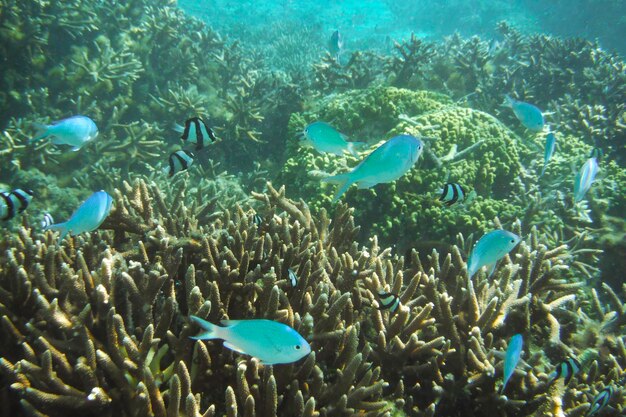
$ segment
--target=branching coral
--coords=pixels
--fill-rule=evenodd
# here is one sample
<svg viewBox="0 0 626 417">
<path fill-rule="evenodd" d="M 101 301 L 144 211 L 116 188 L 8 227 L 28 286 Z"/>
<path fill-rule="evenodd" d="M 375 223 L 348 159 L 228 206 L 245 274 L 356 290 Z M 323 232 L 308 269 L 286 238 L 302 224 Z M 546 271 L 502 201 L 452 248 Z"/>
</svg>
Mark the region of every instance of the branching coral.
<svg viewBox="0 0 626 417">
<path fill-rule="evenodd" d="M 284 188 L 254 195 L 262 221 L 258 227 L 243 209 L 228 210 L 212 222 L 198 225 L 193 209 L 186 206 L 180 193 L 169 195 L 167 203 L 156 189 L 139 180 L 134 187 L 115 192 L 115 210 L 105 225 L 116 233 L 99 232 L 68 239 L 60 247 L 52 233 L 41 234 L 25 227 L 0 243 L 0 315 L 6 336 L 0 343 L 0 372 L 11 389 L 7 403 L 12 415 L 27 411 L 54 416 L 80 412 L 89 415 L 257 415 L 332 416 L 383 415 L 398 407 L 415 416 L 449 415 L 453 408 L 462 406 L 481 416 L 503 409 L 526 416 L 543 403 L 546 377 L 538 371 L 521 371 L 510 381 L 509 399 L 496 394 L 493 378 L 499 375 L 503 337 L 512 332 L 526 333 L 529 347 L 559 347 L 578 324 L 555 315 L 555 308 L 572 299 L 579 287 L 562 281 L 559 275 L 571 260 L 565 247 L 549 249 L 541 244 L 541 236 L 534 230 L 518 250 L 503 261 L 492 280 L 481 274 L 469 280 L 463 258 L 464 240 L 445 256 L 433 250 L 425 263 L 414 251 L 409 261 L 379 247 L 375 237 L 367 249 L 352 242 L 358 231 L 346 206 L 339 206 L 332 219 L 324 211 L 314 218 L 305 203 L 287 200 Z M 314 352 L 299 364 L 263 367 L 257 360 L 235 354 L 214 341 L 194 341 L 188 338 L 195 331 L 185 318 L 191 313 L 215 322 L 225 318 L 269 318 L 291 325 L 309 339 Z M 383 288 L 400 295 L 400 307 L 395 313 L 376 310 L 378 291 Z M 616 381 L 617 372 L 601 378 L 597 362 L 581 379 L 591 383 Z M 578 392 L 565 398 L 563 408 L 580 407 L 587 399 Z M 300 282 L 292 289 L 287 276 L 288 267 L 296 271 Z M 527 355 L 526 363 L 542 370 L 541 356 Z M 552 340 L 543 336 L 553 321 L 560 326 Z"/>
</svg>

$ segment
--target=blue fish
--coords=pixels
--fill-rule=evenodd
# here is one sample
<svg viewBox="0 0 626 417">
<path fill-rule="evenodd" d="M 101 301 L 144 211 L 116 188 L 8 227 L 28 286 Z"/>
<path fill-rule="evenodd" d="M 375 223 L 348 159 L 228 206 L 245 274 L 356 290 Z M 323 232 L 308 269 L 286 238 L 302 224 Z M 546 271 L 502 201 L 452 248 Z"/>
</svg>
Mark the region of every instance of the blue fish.
<svg viewBox="0 0 626 417">
<path fill-rule="evenodd" d="M 590 188 L 595 179 L 598 172 L 599 168 L 597 161 L 595 157 L 590 157 L 585 163 L 580 170 L 576 175 L 574 182 L 574 196 L 575 202 L 581 201 Z"/>
<path fill-rule="evenodd" d="M 596 414 L 602 410 L 607 407 L 608 403 L 609 403 L 614 391 L 612 386 L 608 386 L 599 392 L 594 398 L 585 416 L 589 417 Z"/>
<path fill-rule="evenodd" d="M 547 133 L 544 154 L 544 165 L 541 172 L 540 176 L 544 175 L 547 165 L 554 153 L 556 145 L 556 137 L 553 132 Z"/>
<path fill-rule="evenodd" d="M 249 355 L 259 359 L 264 365 L 271 365 L 295 362 L 308 355 L 311 351 L 310 345 L 296 330 L 282 323 L 263 319 L 237 320 L 222 320 L 221 323 L 227 327 L 218 326 L 195 316 L 190 316 L 191 320 L 203 329 L 202 333 L 190 338 L 199 340 L 216 339 L 224 339 L 224 346 L 239 353 Z"/>
<path fill-rule="evenodd" d="M 408 172 L 418 159 L 423 148 L 423 144 L 421 140 L 409 135 L 403 134 L 392 138 L 374 150 L 358 165 L 352 171 L 322 179 L 322 181 L 338 184 L 338 190 L 333 200 L 334 203 L 343 195 L 352 184 L 357 184 L 359 189 L 369 188 L 380 183 L 387 183 L 396 180 Z"/>
<path fill-rule="evenodd" d="M 63 223 L 53 224 L 47 228 L 51 230 L 55 230 L 60 232 L 59 241 L 62 241 L 65 236 L 69 233 L 74 235 L 95 230 L 99 227 L 109 214 L 112 207 L 112 197 L 103 190 L 95 192 L 78 207 L 71 216 L 69 220 Z"/>
<path fill-rule="evenodd" d="M 343 38 L 339 30 L 335 30 L 332 34 L 329 41 L 329 51 L 332 56 L 336 59 L 337 63 L 339 63 L 339 56 L 343 47 L 344 43 Z"/>
<path fill-rule="evenodd" d="M 490 266 L 490 275 L 495 269 L 496 263 L 513 249 L 514 249 L 521 240 L 519 236 L 505 230 L 495 230 L 482 236 L 475 245 L 468 259 L 467 266 L 469 276 L 472 277 L 478 270 L 484 266 Z"/>
<path fill-rule="evenodd" d="M 72 145 L 72 151 L 77 151 L 83 146 L 97 137 L 98 133 L 98 128 L 93 120 L 85 116 L 77 115 L 69 118 L 54 122 L 50 125 L 34 124 L 40 129 L 35 137 L 31 139 L 30 144 L 47 137 L 52 137 L 52 144 Z"/>
<path fill-rule="evenodd" d="M 319 152 L 326 152 L 341 156 L 346 150 L 355 156 L 359 156 L 355 150 L 365 144 L 362 142 L 347 142 L 345 136 L 330 125 L 324 122 L 318 121 L 312 123 L 305 127 L 304 134 L 307 139 L 307 143 L 314 147 Z"/>
<path fill-rule="evenodd" d="M 523 339 L 521 334 L 515 334 L 509 341 L 505 356 L 504 362 L 503 379 L 503 384 L 501 389 L 501 393 L 503 393 L 505 388 L 517 365 L 520 359 L 521 354 L 523 345 Z"/>
<path fill-rule="evenodd" d="M 550 384 L 554 383 L 558 378 L 563 377 L 564 379 L 564 385 L 568 384 L 572 377 L 579 373 L 581 369 L 581 364 L 577 359 L 573 358 L 569 358 L 562 361 L 556 368 L 549 376 L 551 379 Z"/>
<path fill-rule="evenodd" d="M 506 104 L 512 108 L 514 113 L 517 118 L 523 125 L 523 126 L 532 131 L 539 132 L 543 130 L 545 122 L 543 115 L 540 109 L 533 105 L 528 103 L 516 100 L 507 95 L 505 96 Z"/>
</svg>

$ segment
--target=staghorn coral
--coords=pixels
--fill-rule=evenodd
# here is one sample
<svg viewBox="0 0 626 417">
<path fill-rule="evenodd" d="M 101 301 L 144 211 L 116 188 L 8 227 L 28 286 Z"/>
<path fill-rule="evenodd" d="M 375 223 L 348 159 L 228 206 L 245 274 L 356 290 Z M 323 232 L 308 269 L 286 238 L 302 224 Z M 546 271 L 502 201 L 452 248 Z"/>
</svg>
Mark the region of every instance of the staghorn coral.
<svg viewBox="0 0 626 417">
<path fill-rule="evenodd" d="M 259 229 L 243 209 L 226 210 L 209 224 L 198 224 L 193 210 L 181 202 L 181 194 L 170 195 L 168 203 L 156 189 L 138 179 L 133 189 L 115 192 L 115 209 L 104 228 L 114 230 L 81 235 L 57 245 L 53 233 L 42 234 L 26 227 L 0 242 L 0 316 L 6 336 L 0 342 L 0 373 L 11 391 L 4 391 L 3 407 L 11 414 L 62 415 L 79 412 L 85 415 L 288 416 L 387 415 L 394 410 L 417 416 L 447 415 L 460 405 L 480 416 L 503 410 L 525 416 L 546 403 L 547 380 L 541 355 L 526 355 L 526 361 L 534 370 L 520 370 L 510 382 L 508 398 L 496 394 L 494 383 L 501 370 L 502 339 L 513 332 L 524 332 L 530 345 L 545 349 L 555 357 L 570 349 L 566 343 L 578 322 L 554 309 L 573 302 L 582 285 L 561 279 L 572 259 L 565 245 L 548 250 L 535 228 L 522 246 L 504 260 L 491 280 L 481 273 L 469 280 L 462 256 L 466 243 L 462 238 L 447 256 L 433 250 L 424 263 L 416 251 L 407 260 L 379 247 L 375 237 L 367 248 L 352 242 L 358 230 L 346 205 L 339 206 L 332 219 L 324 211 L 314 218 L 305 204 L 286 199 L 284 188 L 253 195 L 259 202 L 262 225 Z M 185 318 L 191 313 L 215 322 L 225 318 L 262 317 L 281 321 L 296 328 L 311 341 L 314 352 L 299 364 L 263 367 L 254 359 L 235 354 L 214 341 L 195 341 L 187 338 L 195 332 Z M 611 364 L 596 361 L 561 403 L 564 410 L 584 407 L 583 381 L 596 387 L 618 380 L 618 372 L 599 373 Z M 375 310 L 380 287 L 400 294 L 401 306 L 396 313 Z M 300 281 L 296 289 L 289 286 L 287 267 L 296 270 Z M 623 399 L 613 405 L 621 410 Z"/>
</svg>

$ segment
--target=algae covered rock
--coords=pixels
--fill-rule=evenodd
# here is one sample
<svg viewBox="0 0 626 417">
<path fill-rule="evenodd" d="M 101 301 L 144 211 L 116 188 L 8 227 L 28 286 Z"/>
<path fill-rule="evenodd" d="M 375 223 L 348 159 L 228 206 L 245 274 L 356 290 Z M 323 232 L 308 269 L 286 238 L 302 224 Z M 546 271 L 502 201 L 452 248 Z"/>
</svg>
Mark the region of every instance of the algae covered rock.
<svg viewBox="0 0 626 417">
<path fill-rule="evenodd" d="M 521 210 L 512 197 L 521 190 L 514 183 L 523 170 L 518 160 L 530 152 L 522 140 L 491 115 L 480 111 L 454 105 L 448 97 L 437 94 L 392 88 L 374 88 L 367 91 L 353 91 L 331 97 L 323 101 L 318 111 L 292 115 L 290 126 L 294 135 L 307 123 L 317 119 L 336 120 L 336 126 L 351 138 L 362 140 L 373 137 L 358 132 L 381 132 L 384 141 L 402 132 L 424 138 L 426 150 L 416 165 L 407 175 L 390 184 L 380 184 L 370 189 L 358 190 L 354 186 L 346 193 L 345 201 L 353 207 L 365 234 L 376 233 L 384 242 L 396 244 L 402 249 L 413 246 L 414 242 L 425 239 L 452 242 L 458 231 L 466 234 L 486 231 L 490 220 L 497 216 L 506 223 L 521 215 Z M 322 154 L 310 148 L 288 147 L 289 157 L 278 180 L 288 185 L 291 195 L 304 199 L 312 209 L 329 208 L 335 191 L 334 186 L 320 182 L 322 177 L 351 169 L 370 152 L 384 142 L 378 139 L 370 148 L 362 150 L 360 158 Z M 448 208 L 438 201 L 440 190 L 446 182 L 459 182 L 469 194 L 473 189 L 477 195 L 469 204 Z"/>
</svg>

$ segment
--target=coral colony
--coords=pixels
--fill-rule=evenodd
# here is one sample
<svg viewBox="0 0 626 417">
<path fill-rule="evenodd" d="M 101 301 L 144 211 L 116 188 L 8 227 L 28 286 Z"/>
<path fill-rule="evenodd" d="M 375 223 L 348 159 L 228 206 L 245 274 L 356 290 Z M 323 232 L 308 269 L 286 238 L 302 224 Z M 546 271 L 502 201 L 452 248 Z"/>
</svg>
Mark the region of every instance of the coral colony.
<svg viewBox="0 0 626 417">
<path fill-rule="evenodd" d="M 0 81 L 0 222 L 0 416 L 212 417 L 455 416 L 622 416 L 626 409 L 626 286 L 623 281 L 626 179 L 624 164 L 626 69 L 623 59 L 588 41 L 523 34 L 503 21 L 496 28 L 502 39 L 496 49 L 478 37 L 451 36 L 436 43 L 413 36 L 391 43 L 388 52 L 351 50 L 343 32 L 336 32 L 334 53 L 326 52 L 296 75 L 278 71 L 237 41 L 225 38 L 165 0 L 40 2 L 1 0 L 0 56 L 6 56 Z M 336 202 L 333 177 L 351 172 L 375 150 L 394 137 L 411 137 L 419 146 L 399 172 L 384 171 L 345 186 Z M 576 173 L 588 160 L 596 161 L 588 181 L 575 185 Z M 315 147 L 302 146 L 306 126 L 324 127 L 307 138 Z M 557 150 L 545 151 L 548 131 L 558 136 Z M 480 239 L 504 233 L 514 240 L 500 244 Z M 504 104 L 505 96 L 527 105 L 515 112 Z"/>
</svg>

